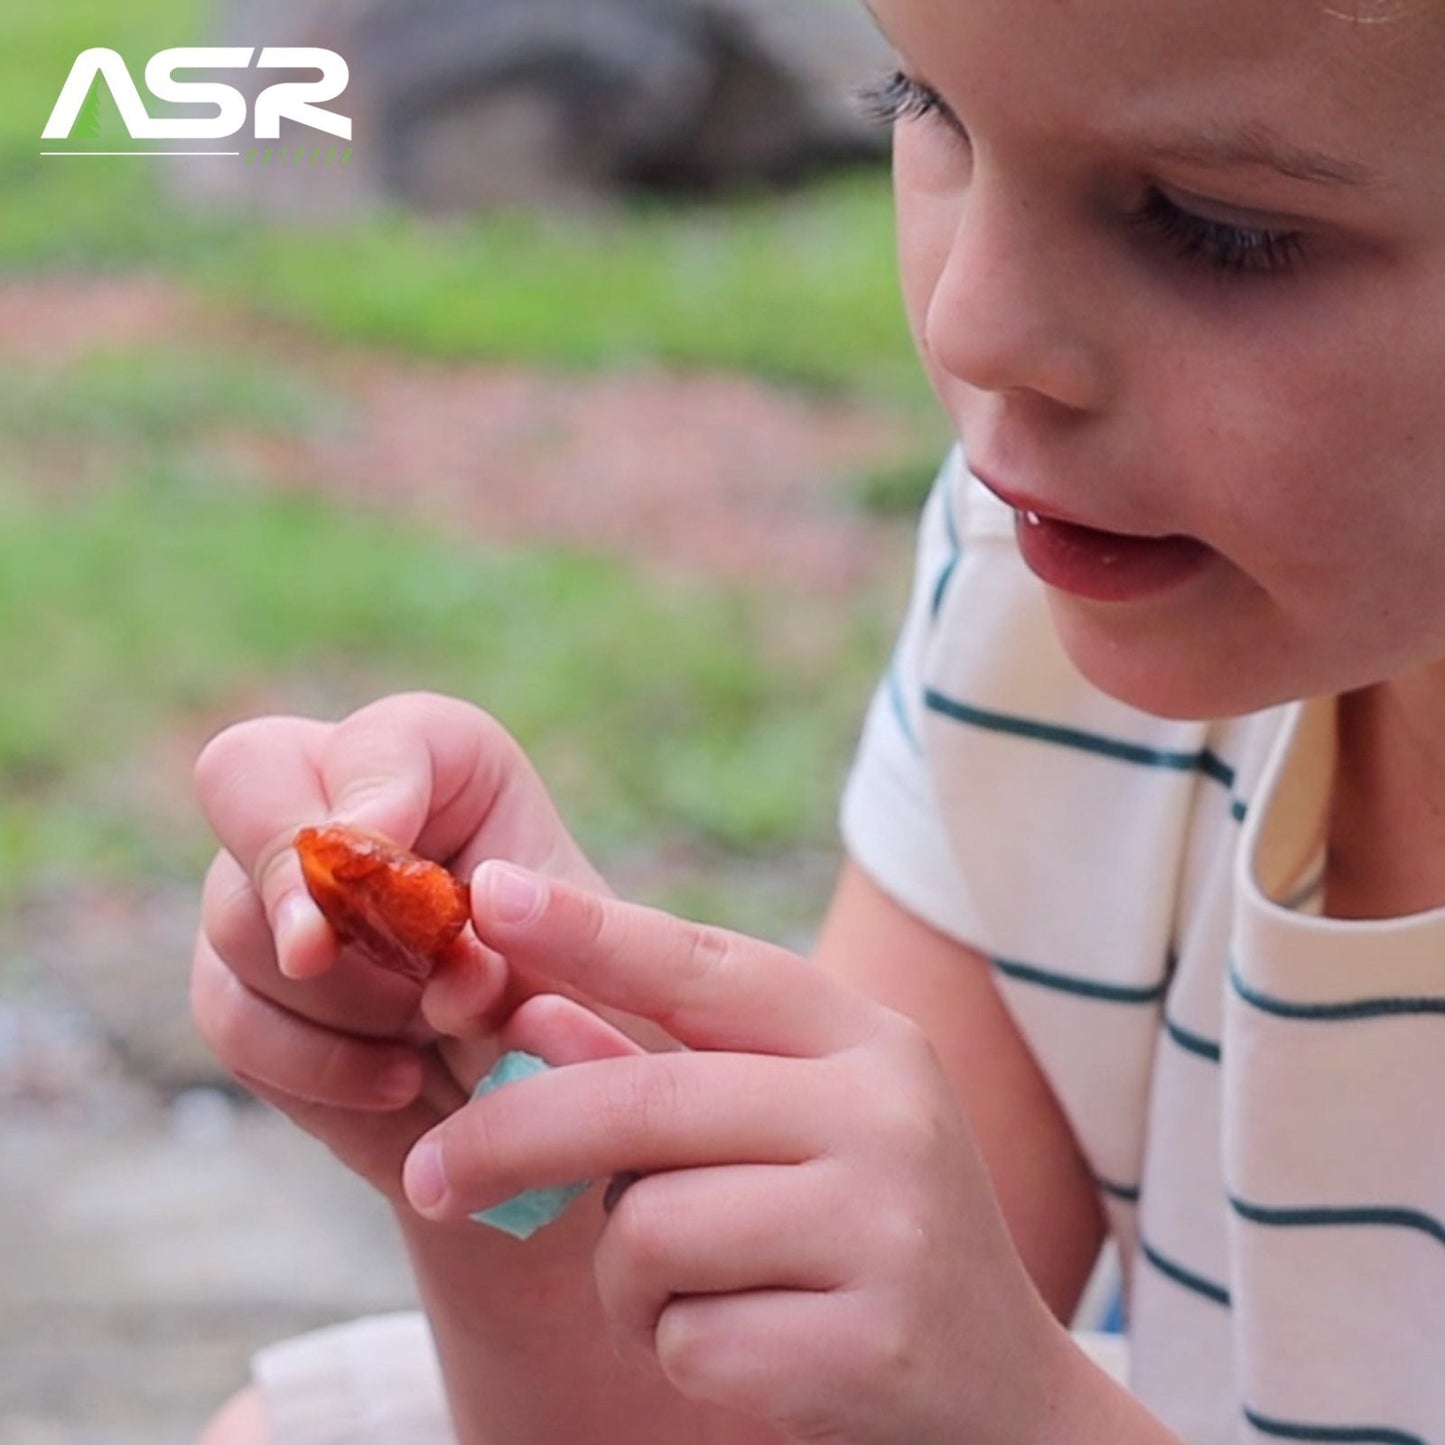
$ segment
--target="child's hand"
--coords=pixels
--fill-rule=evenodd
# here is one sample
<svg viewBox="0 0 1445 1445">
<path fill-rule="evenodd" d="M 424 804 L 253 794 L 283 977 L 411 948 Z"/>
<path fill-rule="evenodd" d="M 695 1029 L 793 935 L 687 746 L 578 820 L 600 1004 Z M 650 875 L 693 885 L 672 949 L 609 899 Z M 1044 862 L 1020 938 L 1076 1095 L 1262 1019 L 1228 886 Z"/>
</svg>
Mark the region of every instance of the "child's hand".
<svg viewBox="0 0 1445 1445">
<path fill-rule="evenodd" d="M 336 724 L 275 717 L 237 725 L 210 742 L 197 764 L 198 797 L 223 847 L 208 874 L 192 978 L 193 1009 L 201 1032 L 233 1074 L 323 1139 L 351 1166 L 396 1198 L 401 1158 L 418 1135 L 462 1102 L 497 1050 L 489 1031 L 524 994 L 500 958 L 467 933 L 425 990 L 341 947 L 305 889 L 292 841 L 299 826 L 337 820 L 371 829 L 442 863 L 464 881 L 483 857 L 504 856 L 589 889 L 606 890 L 563 826 L 537 777 L 514 741 L 484 712 L 443 697 L 412 695 L 385 699 Z"/>
<path fill-rule="evenodd" d="M 431 1219 L 453 1221 L 520 1191 L 576 1179 L 642 1176 L 616 1199 L 594 1261 L 604 1309 L 619 1338 L 652 1354 L 681 1393 L 761 1417 L 793 1439 L 896 1443 L 1047 1438 L 1033 1412 L 1052 1408 L 1040 1363 L 1058 1361 L 1062 1332 L 1025 1277 L 950 1088 L 918 1029 L 789 952 L 491 863 L 477 875 L 472 902 L 479 933 L 513 961 L 582 997 L 654 1020 L 692 1051 L 624 1054 L 575 1064 L 504 1088 L 463 1108 L 422 1141 L 406 1161 L 407 1197 Z M 528 1048 L 554 1058 L 542 1031 L 525 1024 L 530 1005 L 515 1020 Z"/>
</svg>

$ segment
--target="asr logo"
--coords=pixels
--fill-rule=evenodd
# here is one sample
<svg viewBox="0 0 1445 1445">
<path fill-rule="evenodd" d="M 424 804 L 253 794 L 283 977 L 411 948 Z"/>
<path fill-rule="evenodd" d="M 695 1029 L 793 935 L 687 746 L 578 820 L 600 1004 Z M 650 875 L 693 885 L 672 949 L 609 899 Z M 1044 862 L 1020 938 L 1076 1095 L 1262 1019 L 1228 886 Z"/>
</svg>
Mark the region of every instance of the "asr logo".
<svg viewBox="0 0 1445 1445">
<path fill-rule="evenodd" d="M 209 142 L 233 140 L 251 123 L 250 138 L 259 141 L 278 141 L 283 120 L 347 141 L 353 135 L 351 118 L 321 106 L 341 96 L 349 81 L 349 66 L 337 52 L 316 47 L 264 47 L 258 54 L 255 47 L 192 47 L 169 48 L 154 55 L 146 65 L 144 79 L 149 95 L 162 102 L 205 108 L 210 114 L 152 116 L 120 53 L 104 47 L 88 48 L 76 58 L 43 131 L 43 141 L 71 142 L 80 120 L 82 135 L 96 133 L 93 121 L 99 82 L 104 80 L 125 134 L 134 142 L 174 141 Z M 250 70 L 254 58 L 257 70 L 315 70 L 318 79 L 277 81 L 258 92 L 253 107 L 241 91 L 221 80 L 177 79 L 177 71 Z M 149 148 L 107 152 L 76 148 L 41 152 L 50 155 L 81 154 L 181 154 L 240 155 L 240 151 L 156 151 Z"/>
</svg>

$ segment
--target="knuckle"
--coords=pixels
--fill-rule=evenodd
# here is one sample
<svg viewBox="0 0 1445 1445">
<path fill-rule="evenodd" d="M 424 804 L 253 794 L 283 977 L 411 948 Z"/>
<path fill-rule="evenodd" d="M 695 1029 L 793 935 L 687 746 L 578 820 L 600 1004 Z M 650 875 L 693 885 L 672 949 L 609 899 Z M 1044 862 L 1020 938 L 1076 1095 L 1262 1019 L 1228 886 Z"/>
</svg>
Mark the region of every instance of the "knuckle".
<svg viewBox="0 0 1445 1445">
<path fill-rule="evenodd" d="M 618 937 L 619 932 L 610 913 L 600 898 L 582 891 L 570 891 L 571 903 L 576 933 L 588 953 L 610 955 L 619 951 L 621 941 Z"/>
<path fill-rule="evenodd" d="M 664 1061 L 664 1056 L 655 1056 L 639 1061 L 639 1066 L 622 1072 L 623 1082 L 603 1094 L 603 1106 L 607 1115 L 602 1126 L 607 1132 L 640 1146 L 667 1129 L 679 1113 L 680 1091 L 676 1078 Z"/>
<path fill-rule="evenodd" d="M 867 1224 L 871 1247 L 893 1262 L 898 1275 L 916 1279 L 937 1263 L 933 1253 L 934 1239 L 915 1209 L 911 1197 L 896 1196 L 889 1202 L 874 1201 Z M 887 1331 L 880 1331 L 878 1344 L 885 1347 L 889 1344 Z M 885 1348 L 884 1355 L 892 1353 Z"/>
<path fill-rule="evenodd" d="M 882 1010 L 878 1017 L 878 1031 L 883 1042 L 896 1053 L 904 1063 L 916 1066 L 920 1063 L 933 1057 L 933 1049 L 926 1032 L 921 1024 L 909 1015 L 893 1010 Z"/>
<path fill-rule="evenodd" d="M 464 716 L 451 715 L 457 726 L 457 730 L 467 736 L 471 765 L 466 771 L 475 785 L 480 785 L 488 797 L 495 798 L 519 777 L 531 777 L 531 765 L 523 746 L 493 714 L 467 704 Z M 436 714 L 444 723 L 448 715 Z"/>
<path fill-rule="evenodd" d="M 269 842 L 256 860 L 253 891 L 261 900 L 268 900 L 273 907 L 291 884 L 299 879 L 299 863 L 294 848 L 294 836 L 289 832 Z"/>
<path fill-rule="evenodd" d="M 463 1194 L 495 1189 L 511 1195 L 526 1186 L 513 1159 L 515 1152 L 507 1146 L 507 1131 L 497 1118 L 500 1112 L 491 1098 L 483 1098 L 465 1106 L 438 1134 L 447 1176 L 453 1187 Z"/>
<path fill-rule="evenodd" d="M 311 1094 L 314 1099 L 326 1102 L 346 1102 L 358 1087 L 366 1089 L 365 1071 L 357 1068 L 358 1056 L 357 1046 L 347 1040 L 336 1038 L 327 1040 L 326 1045 L 318 1051 L 311 1073 Z"/>
<path fill-rule="evenodd" d="M 406 690 L 390 694 L 365 704 L 345 716 L 338 724 L 338 730 L 353 731 L 360 729 L 366 730 L 378 725 L 387 726 L 444 703 L 446 699 L 423 690 Z"/>
<path fill-rule="evenodd" d="M 611 901 L 587 890 L 563 885 L 554 881 L 551 885 L 551 909 L 555 910 L 566 933 L 576 941 L 578 955 L 585 960 L 593 960 L 604 968 L 613 961 L 626 958 L 632 930 L 626 915 Z"/>
<path fill-rule="evenodd" d="M 373 710 L 393 710 L 398 713 L 423 719 L 435 718 L 445 721 L 461 719 L 472 720 L 480 715 L 480 709 L 459 699 L 438 692 L 422 689 L 413 689 L 390 696 L 360 710 L 358 716 Z"/>
<path fill-rule="evenodd" d="M 898 1175 L 910 1178 L 939 1166 L 940 1153 L 948 1147 L 956 1133 L 951 1103 L 939 1090 L 923 1087 L 896 1074 L 884 1080 L 875 1072 L 853 1080 L 848 1093 L 855 1137 L 869 1139 Z"/>
<path fill-rule="evenodd" d="M 390 695 L 367 704 L 349 715 L 338 724 L 338 731 L 347 736 L 374 733 L 422 737 L 457 735 L 472 738 L 485 749 L 521 754 L 520 746 L 494 716 L 473 704 L 444 694 L 423 690 L 412 690 Z"/>
<path fill-rule="evenodd" d="M 193 769 L 194 783 L 203 802 L 224 790 L 242 759 L 249 754 L 265 724 L 262 720 L 248 719 L 230 724 L 211 737 L 198 754 Z"/>
<path fill-rule="evenodd" d="M 942 1112 L 932 1100 L 906 1093 L 890 1094 L 878 1106 L 878 1122 L 884 1131 L 897 1169 L 910 1175 L 933 1169 L 950 1132 Z"/>
<path fill-rule="evenodd" d="M 621 1251 L 625 1256 L 629 1274 L 641 1273 L 649 1277 L 665 1264 L 670 1255 L 670 1242 L 673 1232 L 673 1216 L 663 1202 L 665 1191 L 646 1187 L 648 1181 L 644 1180 L 628 1189 L 614 1211 L 612 1224 Z"/>
<path fill-rule="evenodd" d="M 735 945 L 731 936 L 722 931 L 689 921 L 680 921 L 681 934 L 678 951 L 681 962 L 681 972 L 686 982 L 693 986 L 707 983 L 725 970 L 733 958 Z"/>
<path fill-rule="evenodd" d="M 424 725 L 434 723 L 444 729 L 454 730 L 462 735 L 472 737 L 487 753 L 494 753 L 507 761 L 522 756 L 523 750 L 511 733 L 493 714 L 471 703 L 438 693 L 424 692 L 411 694 L 411 704 L 419 721 Z"/>
<path fill-rule="evenodd" d="M 881 1399 L 895 1399 L 903 1392 L 906 1381 L 918 1370 L 923 1344 L 916 1328 L 912 1327 L 901 1312 L 884 1310 L 871 1323 L 867 1347 L 859 1361 L 860 1371 L 857 1383 L 869 1397 Z"/>
</svg>

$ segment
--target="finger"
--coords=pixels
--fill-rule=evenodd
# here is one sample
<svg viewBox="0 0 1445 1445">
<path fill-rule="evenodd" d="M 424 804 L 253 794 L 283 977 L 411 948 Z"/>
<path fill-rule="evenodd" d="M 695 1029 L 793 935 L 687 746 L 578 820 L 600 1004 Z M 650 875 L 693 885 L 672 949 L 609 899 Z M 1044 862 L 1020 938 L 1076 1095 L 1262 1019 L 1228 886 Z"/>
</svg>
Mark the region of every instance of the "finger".
<svg viewBox="0 0 1445 1445">
<path fill-rule="evenodd" d="M 208 743 L 196 764 L 197 795 L 221 843 L 254 878 L 277 937 L 280 967 L 292 976 L 309 976 L 330 967 L 324 923 L 306 891 L 292 843 L 299 827 L 331 819 L 374 830 L 467 876 L 486 849 L 504 845 L 507 855 L 599 889 L 604 887 L 563 826 L 546 791 L 517 744 L 496 721 L 478 709 L 450 698 L 418 693 L 382 699 L 334 725 L 296 718 L 270 718 L 237 724 Z"/>
<path fill-rule="evenodd" d="M 558 1066 L 605 1058 L 634 1056 L 646 1052 L 641 1046 L 592 1010 L 560 995 L 536 994 L 520 1006 L 508 1021 L 502 1039 L 501 1048 L 522 1050 L 541 1057 Z"/>
<path fill-rule="evenodd" d="M 352 949 L 338 950 L 327 929 L 328 946 L 336 966 L 322 976 L 296 981 L 278 972 L 277 948 L 261 901 L 248 875 L 228 853 L 216 857 L 206 875 L 202 897 L 202 930 L 211 949 L 248 989 L 314 1022 L 363 1035 L 391 1036 L 414 1026 L 418 993 L 415 983 L 369 962 Z"/>
<path fill-rule="evenodd" d="M 829 1192 L 826 1166 L 814 1162 L 795 1166 L 752 1165 L 675 1171 L 647 1176 L 627 1190 L 612 1213 L 595 1254 L 595 1273 L 603 1305 L 622 1339 L 650 1352 L 659 1320 L 668 1304 L 677 1296 L 714 1295 L 762 1289 L 827 1290 L 841 1284 L 848 1247 L 838 1236 L 837 1198 Z"/>
<path fill-rule="evenodd" d="M 287 851 L 299 826 L 330 819 L 377 831 L 408 848 L 431 826 L 429 856 L 445 857 L 460 847 L 469 831 L 461 817 L 468 802 L 487 803 L 487 797 L 472 799 L 471 789 L 496 792 L 502 770 L 489 766 L 498 752 L 501 732 L 478 708 L 425 693 L 384 698 L 335 723 L 277 716 L 238 723 L 208 742 L 196 764 L 197 784 L 203 806 L 223 845 L 259 880 L 274 855 Z M 443 823 L 451 814 L 451 835 Z"/>
<path fill-rule="evenodd" d="M 846 1369 L 852 1332 L 866 1336 L 871 1326 L 859 1298 L 838 1291 L 762 1290 L 714 1295 L 695 1294 L 675 1297 L 664 1307 L 654 1334 L 654 1354 L 669 1382 L 685 1397 L 777 1423 L 791 1440 L 835 1438 L 838 1419 L 865 1421 L 866 1439 L 896 1439 L 887 1420 L 869 1419 L 864 1410 L 876 1416 L 879 1390 L 872 1390 L 862 1410 L 855 1398 L 858 1383 Z"/>
<path fill-rule="evenodd" d="M 417 1096 L 423 1081 L 421 1061 L 415 1050 L 400 1044 L 361 1039 L 310 1023 L 250 989 L 217 957 L 203 936 L 196 947 L 191 980 L 192 1010 L 199 1032 L 219 1059 L 236 1076 L 300 1101 L 358 1110 L 393 1110 L 406 1106 Z"/>
<path fill-rule="evenodd" d="M 731 1049 L 799 1056 L 821 1056 L 858 1043 L 872 1031 L 878 1011 L 867 1000 L 794 953 L 744 936 L 595 894 L 495 861 L 484 863 L 472 879 L 473 922 L 479 937 L 506 956 L 509 962 L 557 985 L 565 985 L 593 1001 L 655 1021 L 680 1042 L 699 1049 Z"/>
<path fill-rule="evenodd" d="M 360 709 L 339 724 L 323 758 L 323 781 L 336 818 L 376 830 L 450 867 L 460 877 L 467 877 L 486 853 L 500 851 L 526 865 L 572 879 L 583 886 L 603 888 L 601 881 L 569 834 L 547 790 L 519 744 L 495 718 L 475 706 L 445 696 L 419 692 L 388 697 Z"/>
<path fill-rule="evenodd" d="M 329 808 L 320 777 L 320 759 L 333 726 L 305 718 L 277 717 L 236 724 L 212 739 L 201 752 L 195 767 L 197 797 L 223 848 L 253 881 L 277 944 L 278 967 L 299 977 L 329 968 L 336 956 L 337 942 L 306 890 L 292 842 L 298 827 L 325 819 Z"/>
<path fill-rule="evenodd" d="M 405 1176 L 408 1194 L 418 1212 L 437 1218 L 456 1218 L 489 1207 L 522 1191 L 635 1170 L 644 1173 L 727 1162 L 796 1163 L 814 1154 L 817 1131 L 814 1121 L 829 1084 L 801 1061 L 756 1055 L 675 1052 L 664 1054 L 642 1053 L 568 1065 L 509 1085 L 477 1099 L 428 1134 L 408 1158 Z"/>
<path fill-rule="evenodd" d="M 275 928 L 250 875 L 228 851 L 219 852 L 208 870 L 202 891 L 202 928 L 218 955 L 251 987 L 274 997 L 282 988 L 281 957 L 289 957 L 289 976 L 306 978 L 332 967 L 339 955 L 339 942 L 320 914 L 306 899 L 304 908 L 285 907 L 281 920 Z"/>
<path fill-rule="evenodd" d="M 425 982 L 421 996 L 421 1009 L 426 1022 L 438 1035 L 461 1039 L 482 1031 L 504 996 L 509 976 L 505 963 L 496 953 L 465 935 L 455 941 L 435 971 Z"/>
<path fill-rule="evenodd" d="M 480 712 L 459 702 L 417 694 L 384 699 L 333 725 L 300 718 L 266 718 L 229 727 L 206 746 L 196 764 L 197 787 L 203 808 L 222 843 L 253 879 L 277 938 L 278 964 L 288 976 L 307 979 L 328 969 L 337 957 L 337 942 L 306 889 L 293 841 L 301 826 L 334 820 L 375 831 L 403 845 L 444 859 L 465 837 L 455 803 L 468 800 L 468 780 L 476 774 Z M 450 832 L 432 815 L 451 810 Z M 429 826 L 434 835 L 429 844 L 418 837 Z"/>
</svg>

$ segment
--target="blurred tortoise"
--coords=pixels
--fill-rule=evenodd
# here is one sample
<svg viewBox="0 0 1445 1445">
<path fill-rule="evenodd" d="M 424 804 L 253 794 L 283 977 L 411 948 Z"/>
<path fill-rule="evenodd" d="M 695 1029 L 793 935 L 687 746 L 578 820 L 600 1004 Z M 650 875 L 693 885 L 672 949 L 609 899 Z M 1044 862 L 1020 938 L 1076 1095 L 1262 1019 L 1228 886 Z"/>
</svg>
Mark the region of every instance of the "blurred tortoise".
<svg viewBox="0 0 1445 1445">
<path fill-rule="evenodd" d="M 499 207 L 591 207 L 639 189 L 698 192 L 788 183 L 826 166 L 882 158 L 887 136 L 856 112 L 851 92 L 888 64 L 888 50 L 860 7 L 845 0 L 231 0 L 220 27 L 219 42 L 264 45 L 315 44 L 335 49 L 349 62 L 352 85 L 334 106 L 354 117 L 355 137 L 348 180 L 319 166 L 304 182 L 289 168 L 221 167 L 196 182 L 208 203 L 250 196 L 272 210 L 329 209 L 379 195 L 442 214 Z M 281 144 L 314 145 L 326 139 L 299 130 Z"/>
</svg>

